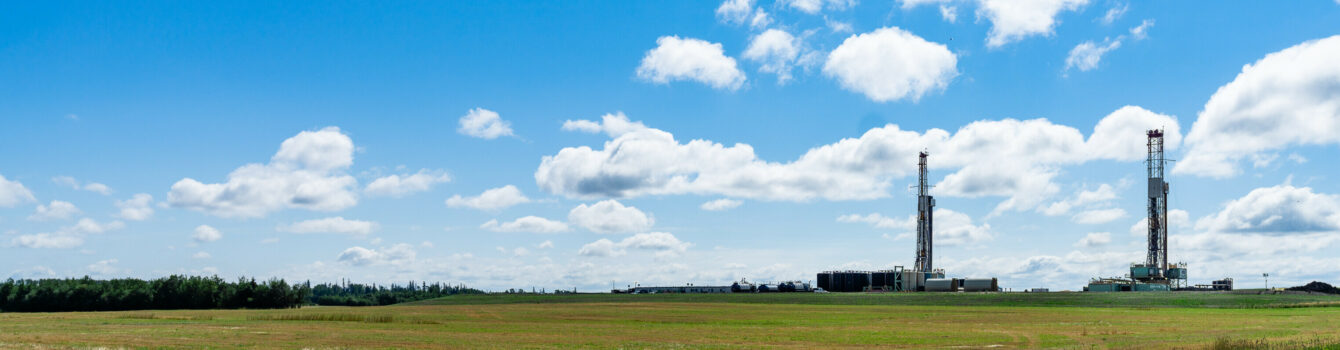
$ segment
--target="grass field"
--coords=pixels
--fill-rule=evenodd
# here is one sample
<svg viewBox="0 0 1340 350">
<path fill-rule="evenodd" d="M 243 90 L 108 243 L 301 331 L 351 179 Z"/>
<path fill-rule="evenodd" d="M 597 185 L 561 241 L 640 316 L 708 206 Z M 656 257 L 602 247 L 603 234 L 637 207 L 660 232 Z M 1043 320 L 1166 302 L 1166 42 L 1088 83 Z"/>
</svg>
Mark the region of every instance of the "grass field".
<svg viewBox="0 0 1340 350">
<path fill-rule="evenodd" d="M 558 296 L 506 295 L 458 296 L 386 307 L 312 307 L 284 310 L 205 310 L 68 313 L 0 313 L 0 348 L 181 348 L 666 348 L 990 348 L 1219 348 L 1273 346 L 1279 348 L 1335 348 L 1340 339 L 1340 297 L 1312 295 L 1242 295 L 1197 293 L 899 294 L 796 294 L 730 295 L 580 295 Z"/>
</svg>

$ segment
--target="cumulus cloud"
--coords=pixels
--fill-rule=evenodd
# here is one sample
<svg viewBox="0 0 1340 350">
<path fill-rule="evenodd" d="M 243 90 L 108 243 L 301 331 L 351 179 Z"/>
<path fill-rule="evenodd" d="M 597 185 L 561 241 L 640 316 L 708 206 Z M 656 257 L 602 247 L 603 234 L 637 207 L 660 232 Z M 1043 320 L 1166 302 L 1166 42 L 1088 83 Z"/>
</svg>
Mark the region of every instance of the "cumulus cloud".
<svg viewBox="0 0 1340 350">
<path fill-rule="evenodd" d="M 65 249 L 76 247 L 81 245 L 85 242 L 82 237 L 75 235 L 52 233 L 40 233 L 36 234 L 22 235 L 11 239 L 11 245 L 29 248 L 42 248 Z"/>
<path fill-rule="evenodd" d="M 721 3 L 715 12 L 717 17 L 724 22 L 738 24 L 742 23 L 748 19 L 753 11 L 753 0 L 726 0 Z"/>
<path fill-rule="evenodd" d="M 53 183 L 55 183 L 63 187 L 66 187 L 77 190 L 84 190 L 97 193 L 104 195 L 109 195 L 113 192 L 111 188 L 105 184 L 94 182 L 89 182 L 81 187 L 80 182 L 76 179 L 70 176 L 57 176 L 52 178 Z"/>
<path fill-rule="evenodd" d="M 752 38 L 749 45 L 743 54 L 743 58 L 760 63 L 759 72 L 777 74 L 779 85 L 784 84 L 792 78 L 791 71 L 796 59 L 800 56 L 801 47 L 799 39 L 787 32 L 779 29 L 769 29 Z"/>
<path fill-rule="evenodd" d="M 1340 196 L 1316 193 L 1309 187 L 1297 187 L 1285 184 L 1271 187 L 1259 188 L 1253 190 L 1243 197 L 1227 202 L 1221 211 L 1213 215 L 1202 218 L 1196 222 L 1196 230 L 1219 232 L 1275 234 L 1285 234 L 1315 232 L 1340 232 Z"/>
<path fill-rule="evenodd" d="M 124 270 L 114 266 L 118 261 L 118 259 L 109 259 L 107 260 L 103 260 L 87 266 L 86 268 L 91 274 L 98 275 L 111 275 L 123 272 Z"/>
<path fill-rule="evenodd" d="M 412 245 L 402 243 L 387 247 L 376 249 L 365 248 L 360 246 L 350 247 L 339 254 L 337 260 L 348 265 L 359 266 L 368 266 L 385 265 L 402 266 L 416 262 L 417 254 Z"/>
<path fill-rule="evenodd" d="M 109 231 L 124 228 L 124 223 L 119 221 L 101 223 L 89 218 L 82 218 L 75 225 L 63 227 L 53 232 L 20 235 L 11 239 L 11 246 L 30 248 L 42 248 L 65 249 L 76 247 L 84 243 L 84 237 L 90 234 L 99 234 Z"/>
<path fill-rule="evenodd" d="M 1091 190 L 1084 189 L 1076 192 L 1074 197 L 1059 201 L 1054 202 L 1050 205 L 1039 207 L 1038 210 L 1045 215 L 1054 216 L 1066 214 L 1073 208 L 1107 203 L 1118 197 L 1112 186 L 1108 184 L 1101 184 L 1098 188 Z"/>
<path fill-rule="evenodd" d="M 957 169 L 937 183 L 936 194 L 971 198 L 987 196 L 1009 197 L 997 206 L 997 211 L 1034 209 L 1060 190 L 1052 181 L 1061 166 L 1078 164 L 1094 159 L 1129 158 L 1131 154 L 1120 151 L 1089 152 L 1092 147 L 1123 141 L 1144 146 L 1144 131 L 1131 135 L 1109 135 L 1144 126 L 1125 111 L 1106 116 L 1089 141 L 1074 127 L 1055 124 L 1045 119 L 976 121 L 952 133 L 936 128 L 921 133 L 903 130 L 892 124 L 870 130 L 858 138 L 850 138 L 813 148 L 792 162 L 780 163 L 761 160 L 747 143 L 728 146 L 702 139 L 680 144 L 670 133 L 628 121 L 626 115 L 606 115 L 601 123 L 590 121 L 579 123 L 587 132 L 604 131 L 612 137 L 601 150 L 584 146 L 564 148 L 554 155 L 544 157 L 534 176 L 541 190 L 577 198 L 623 198 L 650 195 L 692 194 L 773 200 L 804 201 L 816 198 L 831 200 L 861 200 L 887 197 L 891 181 L 915 172 L 918 151 L 931 150 L 931 169 Z"/>
<path fill-rule="evenodd" d="M 34 213 L 27 218 L 28 220 L 37 221 L 60 220 L 67 220 L 71 218 L 75 215 L 82 213 L 76 206 L 69 202 L 54 200 L 46 205 L 39 204 Z"/>
<path fill-rule="evenodd" d="M 809 14 L 816 14 L 826 8 L 830 10 L 836 10 L 838 11 L 848 9 L 856 4 L 857 0 L 784 0 L 780 2 L 793 9 Z"/>
<path fill-rule="evenodd" d="M 1317 40 L 1308 41 L 1268 55 L 1252 64 L 1245 65 L 1233 81 L 1219 88 L 1210 98 L 1186 137 L 1187 150 L 1184 157 L 1173 169 L 1173 173 L 1223 178 L 1239 174 L 1238 163 L 1244 158 L 1258 156 L 1293 145 L 1326 145 L 1340 143 L 1340 82 L 1340 65 L 1335 64 L 1340 58 L 1340 35 Z"/>
<path fill-rule="evenodd" d="M 483 223 L 480 228 L 496 232 L 520 232 L 543 233 L 550 233 L 565 232 L 569 230 L 568 225 L 562 222 L 547 219 L 535 216 L 526 216 L 514 220 L 510 222 L 500 222 L 496 219 Z"/>
<path fill-rule="evenodd" d="M 957 19 L 957 6 L 939 5 L 939 10 L 943 19 L 947 22 L 951 23 L 955 23 Z"/>
<path fill-rule="evenodd" d="M 0 175 L 0 207 L 13 207 L 21 203 L 37 201 L 32 193 L 21 183 L 17 181 L 12 181 L 7 179 L 2 175 Z"/>
<path fill-rule="evenodd" d="M 671 234 L 663 232 L 650 232 L 637 234 L 626 238 L 616 243 L 608 239 L 602 239 L 583 245 L 579 250 L 579 256 L 612 257 L 626 255 L 629 249 L 652 251 L 658 256 L 662 257 L 669 256 L 677 256 L 687 250 L 693 244 L 681 241 Z"/>
<path fill-rule="evenodd" d="M 744 203 L 742 201 L 725 198 L 709 201 L 704 203 L 699 207 L 703 210 L 712 211 L 723 211 L 735 208 Z"/>
<path fill-rule="evenodd" d="M 216 241 L 222 238 L 222 234 L 219 230 L 207 225 L 200 225 L 195 228 L 192 237 L 195 241 L 203 243 Z"/>
<path fill-rule="evenodd" d="M 1111 234 L 1108 232 L 1095 232 L 1093 233 L 1089 233 L 1075 244 L 1076 247 L 1094 247 L 1106 245 L 1111 242 Z"/>
<path fill-rule="evenodd" d="M 1109 25 L 1113 23 L 1120 18 L 1127 12 L 1129 8 L 1129 4 L 1125 3 L 1121 3 L 1114 6 L 1105 12 L 1104 16 L 1099 18 L 1099 22 L 1105 25 Z"/>
<path fill-rule="evenodd" d="M 174 207 L 190 209 L 221 217 L 262 217 L 271 212 L 288 208 L 327 211 L 346 209 L 357 203 L 356 180 L 345 171 L 353 164 L 353 141 L 336 127 L 328 127 L 317 131 L 304 131 L 284 141 L 269 163 L 244 165 L 228 175 L 226 182 L 206 184 L 191 178 L 185 178 L 175 183 L 168 195 L 168 203 Z"/>
<path fill-rule="evenodd" d="M 371 196 L 378 196 L 401 197 L 414 193 L 430 190 L 433 185 L 450 181 L 450 177 L 445 171 L 431 171 L 423 169 L 414 174 L 394 174 L 378 178 L 367 185 L 363 192 Z"/>
<path fill-rule="evenodd" d="M 1148 29 L 1154 25 L 1155 21 L 1151 19 L 1145 19 L 1137 26 L 1130 29 L 1129 33 L 1134 40 L 1142 40 L 1147 38 L 1148 33 Z"/>
<path fill-rule="evenodd" d="M 1086 152 L 1096 159 L 1109 159 L 1123 161 L 1143 160 L 1147 156 L 1146 141 L 1146 131 L 1161 128 L 1164 132 L 1164 143 L 1165 153 L 1178 149 L 1182 139 L 1179 123 L 1176 117 L 1153 112 L 1140 107 L 1127 105 L 1122 107 L 1103 118 L 1094 128 L 1094 132 L 1085 144 Z"/>
<path fill-rule="evenodd" d="M 1007 0 L 980 0 L 980 6 L 977 12 L 978 18 L 984 18 L 991 22 L 992 26 L 988 33 L 987 46 L 991 48 L 995 48 L 1033 36 L 1041 35 L 1048 36 L 1053 34 L 1057 15 L 1063 11 L 1075 11 L 1087 4 L 1089 0 L 1031 0 L 1027 1 Z"/>
<path fill-rule="evenodd" d="M 512 185 L 507 185 L 502 187 L 486 190 L 478 196 L 470 197 L 463 197 L 459 195 L 455 195 L 445 201 L 447 207 L 456 208 L 471 208 L 481 210 L 498 210 L 519 204 L 532 202 L 519 189 Z"/>
<path fill-rule="evenodd" d="M 143 193 L 139 193 L 126 200 L 119 200 L 115 202 L 116 207 L 121 210 L 116 216 L 127 220 L 140 221 L 150 218 L 153 214 L 154 210 L 151 206 L 153 200 L 151 195 Z"/>
<path fill-rule="evenodd" d="M 657 47 L 647 52 L 636 72 L 638 78 L 659 84 L 666 84 L 672 81 L 692 80 L 700 82 L 717 89 L 735 90 L 741 87 L 746 79 L 744 73 L 738 69 L 736 60 L 725 55 L 721 45 L 694 38 L 681 38 L 677 36 L 664 36 L 657 39 Z"/>
<path fill-rule="evenodd" d="M 1082 71 L 1088 71 L 1096 69 L 1103 55 L 1120 47 L 1123 41 L 1119 40 L 1113 40 L 1109 38 L 1104 40 L 1102 44 L 1096 44 L 1092 41 L 1086 41 L 1081 43 L 1073 48 L 1066 59 L 1066 65 L 1065 70 L 1069 70 L 1073 68 Z"/>
<path fill-rule="evenodd" d="M 650 229 L 654 223 L 654 218 L 635 207 L 626 206 L 615 200 L 603 200 L 592 205 L 582 204 L 572 209 L 569 213 L 569 222 L 575 225 L 589 230 L 596 233 L 626 233 L 643 232 Z"/>
<path fill-rule="evenodd" d="M 460 118 L 458 132 L 464 135 L 485 139 L 495 139 L 501 136 L 514 136 L 513 132 L 510 127 L 510 123 L 500 118 L 499 114 L 493 111 L 481 108 L 475 108 L 468 111 L 466 115 Z"/>
<path fill-rule="evenodd" d="M 871 213 L 866 215 L 852 214 L 842 215 L 837 218 L 837 222 L 852 223 L 865 223 L 877 228 L 886 229 L 914 230 L 916 225 L 916 215 L 909 215 L 903 219 L 888 217 L 878 213 Z"/>
<path fill-rule="evenodd" d="M 920 37 L 896 27 L 885 27 L 871 32 L 851 36 L 830 53 L 823 67 L 824 73 L 836 79 L 844 89 L 863 94 L 874 101 L 883 102 L 905 99 L 916 101 L 928 93 L 945 89 L 951 80 L 958 75 L 957 58 L 945 45 L 927 41 Z"/>
<path fill-rule="evenodd" d="M 342 217 L 330 217 L 328 218 L 307 220 L 285 225 L 281 225 L 276 228 L 277 231 L 303 234 L 308 233 L 333 233 L 359 235 L 359 236 L 366 235 L 377 230 L 379 226 L 376 222 L 346 219 Z"/>
</svg>

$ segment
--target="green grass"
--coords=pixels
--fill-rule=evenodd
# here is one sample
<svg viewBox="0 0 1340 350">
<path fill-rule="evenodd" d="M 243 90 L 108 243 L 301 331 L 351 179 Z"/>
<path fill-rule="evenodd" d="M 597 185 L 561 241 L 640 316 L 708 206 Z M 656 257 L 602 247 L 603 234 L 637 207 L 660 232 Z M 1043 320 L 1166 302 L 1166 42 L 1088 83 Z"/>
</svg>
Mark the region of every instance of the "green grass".
<svg viewBox="0 0 1340 350">
<path fill-rule="evenodd" d="M 406 305 L 465 305 L 531 303 L 606 303 L 651 302 L 729 303 L 833 305 L 909 305 L 1043 307 L 1198 308 L 1260 308 L 1337 306 L 1340 296 L 1295 294 L 1262 295 L 1200 292 L 1078 293 L 1062 292 L 1058 293 L 783 293 L 761 294 L 644 294 L 640 295 L 618 294 L 536 295 L 515 294 L 459 295 L 410 303 Z"/>
<path fill-rule="evenodd" d="M 578 295 L 556 296 L 514 295 L 458 296 L 384 307 L 312 307 L 278 310 L 161 310 L 124 312 L 0 313 L 0 349 L 9 348 L 476 348 L 626 348 L 671 349 L 842 348 L 1091 348 L 1190 349 L 1293 348 L 1336 349 L 1340 341 L 1340 307 L 1326 307 L 1336 300 L 1309 295 L 1242 295 L 1201 293 L 1049 294 L 829 294 L 665 295 Z M 1311 302 L 1312 307 L 1277 307 Z"/>
</svg>

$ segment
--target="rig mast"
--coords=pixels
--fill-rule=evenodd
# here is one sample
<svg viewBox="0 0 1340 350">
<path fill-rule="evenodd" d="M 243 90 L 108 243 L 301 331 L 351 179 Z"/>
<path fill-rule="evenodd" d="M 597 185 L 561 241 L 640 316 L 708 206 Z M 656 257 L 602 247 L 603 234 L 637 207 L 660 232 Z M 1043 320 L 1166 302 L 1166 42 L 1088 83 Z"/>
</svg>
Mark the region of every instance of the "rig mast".
<svg viewBox="0 0 1340 350">
<path fill-rule="evenodd" d="M 1166 161 L 1164 157 L 1164 144 L 1163 131 L 1156 129 L 1147 131 L 1147 146 L 1148 152 L 1147 161 L 1148 193 L 1147 197 L 1148 205 L 1148 250 L 1145 265 L 1150 271 L 1151 278 L 1159 279 L 1168 277 L 1165 273 L 1168 269 L 1167 247 L 1168 233 L 1167 229 L 1168 223 L 1167 203 L 1168 183 L 1164 181 L 1164 170 Z"/>
<path fill-rule="evenodd" d="M 927 164 L 928 152 L 920 152 L 919 164 L 918 202 L 917 241 L 917 250 L 916 261 L 914 266 L 915 270 L 922 272 L 933 272 L 932 251 L 932 240 L 933 208 L 935 204 L 933 197 L 928 195 Z"/>
</svg>

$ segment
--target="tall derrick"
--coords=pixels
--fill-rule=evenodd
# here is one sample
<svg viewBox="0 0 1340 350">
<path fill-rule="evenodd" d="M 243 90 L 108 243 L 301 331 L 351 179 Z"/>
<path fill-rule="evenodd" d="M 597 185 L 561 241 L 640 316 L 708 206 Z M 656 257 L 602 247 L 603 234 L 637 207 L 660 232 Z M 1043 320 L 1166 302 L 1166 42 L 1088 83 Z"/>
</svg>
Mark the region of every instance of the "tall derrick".
<svg viewBox="0 0 1340 350">
<path fill-rule="evenodd" d="M 928 195 L 927 162 L 928 152 L 920 152 L 919 164 L 918 202 L 917 241 L 917 250 L 916 261 L 914 267 L 916 271 L 929 272 L 933 271 L 932 231 L 933 217 L 933 208 L 935 204 L 933 197 Z"/>
</svg>

